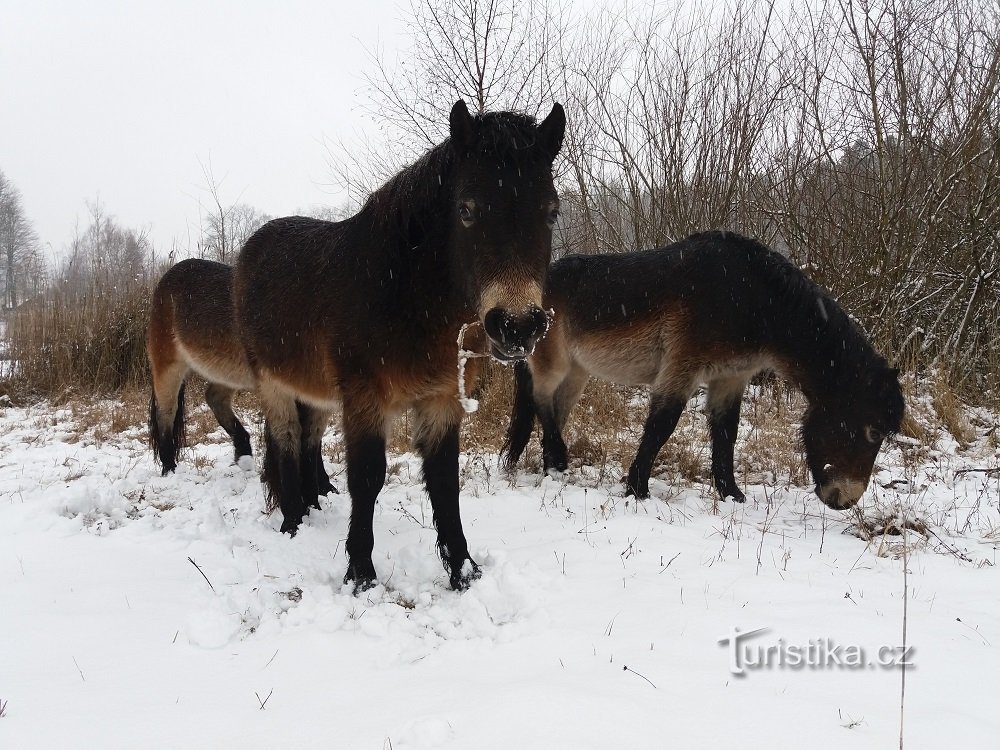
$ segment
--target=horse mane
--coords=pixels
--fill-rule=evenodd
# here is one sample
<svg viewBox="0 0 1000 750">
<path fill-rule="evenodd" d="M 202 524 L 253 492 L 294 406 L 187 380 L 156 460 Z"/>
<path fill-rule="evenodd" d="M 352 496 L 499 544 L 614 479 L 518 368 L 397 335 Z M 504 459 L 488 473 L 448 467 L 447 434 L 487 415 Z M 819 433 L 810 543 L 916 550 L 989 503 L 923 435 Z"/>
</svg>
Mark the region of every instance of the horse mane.
<svg viewBox="0 0 1000 750">
<path fill-rule="evenodd" d="M 495 158 L 499 161 L 523 165 L 536 164 L 545 158 L 543 149 L 537 147 L 537 120 L 530 115 L 506 111 L 475 114 L 473 118 L 476 140 L 471 150 L 465 154 L 459 154 L 450 137 L 428 150 L 416 161 L 403 169 L 370 194 L 360 211 L 381 220 L 393 236 L 410 247 L 421 244 L 446 215 L 451 206 L 448 197 L 454 178 L 454 169 L 460 156 L 473 154 Z"/>
</svg>

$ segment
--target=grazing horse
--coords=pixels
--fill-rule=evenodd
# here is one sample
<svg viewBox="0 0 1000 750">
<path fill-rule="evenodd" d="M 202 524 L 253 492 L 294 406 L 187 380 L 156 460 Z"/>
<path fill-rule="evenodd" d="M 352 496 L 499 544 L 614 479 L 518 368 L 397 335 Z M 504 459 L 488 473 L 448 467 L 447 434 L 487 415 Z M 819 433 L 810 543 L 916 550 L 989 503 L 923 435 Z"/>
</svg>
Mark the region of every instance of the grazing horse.
<svg viewBox="0 0 1000 750">
<path fill-rule="evenodd" d="M 470 556 L 459 513 L 458 454 L 462 408 L 458 396 L 458 338 L 464 324 L 474 322 L 495 359 L 512 361 L 524 358 L 549 325 L 540 305 L 558 205 L 551 168 L 562 142 L 566 117 L 558 103 L 540 124 L 529 116 L 506 112 L 472 115 L 460 100 L 450 113 L 450 136 L 373 193 L 355 216 L 336 223 L 301 217 L 278 218 L 261 227 L 245 244 L 237 261 L 234 297 L 237 326 L 257 382 L 268 428 L 264 474 L 271 505 L 281 507 L 281 530 L 293 535 L 316 498 L 309 463 L 322 425 L 336 402 L 342 405 L 348 488 L 352 501 L 345 582 L 353 581 L 356 592 L 374 585 L 376 574 L 372 561 L 374 505 L 386 475 L 386 433 L 393 416 L 410 407 L 414 413 L 414 447 L 422 457 L 424 482 L 432 504 L 439 553 L 453 588 L 464 589 L 480 570 Z"/>
<path fill-rule="evenodd" d="M 184 443 L 184 397 L 186 376 L 193 370 L 207 380 L 206 400 L 217 420 L 233 440 L 236 460 L 252 454 L 249 434 L 232 409 L 232 398 L 237 391 L 256 389 L 254 378 L 234 329 L 232 307 L 233 268 L 229 266 L 206 260 L 191 259 L 181 261 L 166 271 L 154 290 L 147 336 L 147 352 L 152 378 L 149 418 L 150 444 L 165 476 L 176 468 L 179 451 Z M 335 491 L 324 469 L 321 458 L 317 455 L 317 481 L 322 495 Z"/>
<path fill-rule="evenodd" d="M 547 280 L 546 303 L 556 311 L 552 329 L 527 361 L 516 366 L 515 403 L 503 453 L 507 467 L 513 468 L 529 440 L 536 414 L 541 424 L 544 468 L 562 471 L 567 467 L 567 449 L 560 432 L 590 375 L 615 383 L 650 386 L 650 407 L 638 451 L 626 477 L 627 494 L 647 498 L 649 476 L 656 454 L 671 435 L 686 404 L 700 384 L 706 384 L 714 482 L 720 496 L 746 501 L 734 478 L 734 448 L 742 399 L 748 380 L 763 370 L 774 370 L 800 388 L 809 402 L 800 432 L 818 497 L 828 506 L 842 510 L 855 504 L 865 491 L 877 453 L 886 435 L 899 429 L 905 407 L 896 370 L 890 368 L 839 304 L 784 258 L 758 242 L 729 232 L 706 232 L 657 250 L 617 255 L 568 256 L 551 265 Z"/>
</svg>

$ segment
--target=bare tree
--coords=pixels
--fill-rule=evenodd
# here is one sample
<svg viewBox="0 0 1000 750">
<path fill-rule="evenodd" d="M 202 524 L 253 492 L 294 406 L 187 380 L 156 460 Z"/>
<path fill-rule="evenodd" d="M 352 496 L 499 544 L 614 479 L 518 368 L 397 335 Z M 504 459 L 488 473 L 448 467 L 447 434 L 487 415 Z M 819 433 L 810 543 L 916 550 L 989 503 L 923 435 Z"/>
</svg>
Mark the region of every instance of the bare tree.
<svg viewBox="0 0 1000 750">
<path fill-rule="evenodd" d="M 549 55 L 566 23 L 568 3 L 542 0 L 413 0 L 402 16 L 410 38 L 396 59 L 388 59 L 382 50 L 369 50 L 370 70 L 365 73 L 365 109 L 377 131 L 360 143 L 338 143 L 330 148 L 330 163 L 337 182 L 348 189 L 355 203 L 361 203 L 370 191 L 410 160 L 446 136 L 449 110 L 457 99 L 464 99 L 474 111 L 506 109 L 535 114 L 552 106 L 552 82 Z"/>
<path fill-rule="evenodd" d="M 2 308 L 9 310 L 17 307 L 27 291 L 36 292 L 44 276 L 44 268 L 40 258 L 38 238 L 25 213 L 20 192 L 14 184 L 0 171 L 0 250 L 3 267 L 2 281 L 3 287 Z"/>
<path fill-rule="evenodd" d="M 206 187 L 211 200 L 211 206 L 203 216 L 201 229 L 202 235 L 198 243 L 199 256 L 228 264 L 234 263 L 237 255 L 245 241 L 262 225 L 273 218 L 244 203 L 238 203 L 226 205 L 220 197 L 220 186 L 209 167 L 203 169 L 206 181 Z"/>
</svg>

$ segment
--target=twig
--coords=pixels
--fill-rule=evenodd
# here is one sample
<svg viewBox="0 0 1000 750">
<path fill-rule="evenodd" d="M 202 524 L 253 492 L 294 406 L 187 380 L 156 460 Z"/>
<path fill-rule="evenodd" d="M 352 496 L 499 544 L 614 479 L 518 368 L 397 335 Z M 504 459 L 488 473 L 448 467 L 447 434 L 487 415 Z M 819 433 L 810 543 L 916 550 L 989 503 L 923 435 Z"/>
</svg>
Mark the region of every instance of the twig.
<svg viewBox="0 0 1000 750">
<path fill-rule="evenodd" d="M 679 553 L 675 554 L 659 572 L 661 574 L 670 567 L 670 566 L 677 558 L 682 553 L 678 552 Z"/>
<path fill-rule="evenodd" d="M 953 476 L 970 473 L 984 473 L 988 475 L 1000 474 L 1000 467 L 993 467 L 991 468 L 968 468 L 956 470 Z"/>
<path fill-rule="evenodd" d="M 272 656 L 269 660 L 264 666 L 263 669 L 266 669 L 273 661 L 276 657 L 278 653 L 278 649 L 276 649 L 276 650 Z"/>
<path fill-rule="evenodd" d="M 627 671 L 637 675 L 643 679 L 655 689 L 657 688 L 649 679 L 632 669 L 627 666 L 623 666 L 623 671 Z"/>
<path fill-rule="evenodd" d="M 210 587 L 213 593 L 217 593 L 213 585 L 197 563 L 189 556 L 187 559 L 198 571 L 206 581 Z"/>
<path fill-rule="evenodd" d="M 0 699 L 0 718 L 5 718 L 5 713 L 8 701 Z"/>
<path fill-rule="evenodd" d="M 85 682 L 86 681 L 83 672 L 74 656 L 70 658 L 72 658 L 74 663 L 76 666 L 81 677 L 81 680 Z"/>
<path fill-rule="evenodd" d="M 906 516 L 906 507 L 902 507 L 903 517 L 902 531 L 903 535 L 903 606 L 902 629 L 902 652 L 905 656 L 907 652 L 908 597 L 908 526 Z M 900 705 L 899 750 L 904 750 L 904 719 L 905 693 L 906 659 L 904 658 L 901 664 Z"/>
<path fill-rule="evenodd" d="M 620 612 L 613 617 L 609 623 L 607 628 L 605 630 L 605 636 L 611 636 L 614 624 L 617 617 L 620 613 Z"/>
<path fill-rule="evenodd" d="M 273 693 L 273 687 L 266 697 L 262 700 L 257 692 L 255 690 L 255 695 L 260 705 L 260 710 L 264 710 L 267 702 Z"/>
</svg>

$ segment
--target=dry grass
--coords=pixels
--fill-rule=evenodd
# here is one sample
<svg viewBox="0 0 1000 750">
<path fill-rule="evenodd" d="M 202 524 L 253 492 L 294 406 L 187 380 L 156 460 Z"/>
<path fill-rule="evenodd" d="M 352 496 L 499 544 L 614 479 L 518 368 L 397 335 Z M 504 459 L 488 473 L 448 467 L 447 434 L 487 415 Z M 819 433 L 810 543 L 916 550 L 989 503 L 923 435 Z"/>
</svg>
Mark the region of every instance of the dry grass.
<svg viewBox="0 0 1000 750">
<path fill-rule="evenodd" d="M 56 288 L 21 306 L 9 320 L 7 333 L 10 357 L 18 366 L 0 386 L 0 391 L 21 399 L 47 398 L 57 403 L 73 400 L 79 395 L 116 395 L 147 382 L 145 342 L 150 287 L 141 283 L 127 289 L 107 288 L 95 284 L 73 293 Z"/>
<path fill-rule="evenodd" d="M 956 440 L 964 447 L 969 445 L 976 437 L 976 432 L 969 422 L 966 416 L 967 409 L 955 391 L 943 376 L 939 375 L 932 381 L 932 402 L 934 410 L 941 423 Z"/>
</svg>

